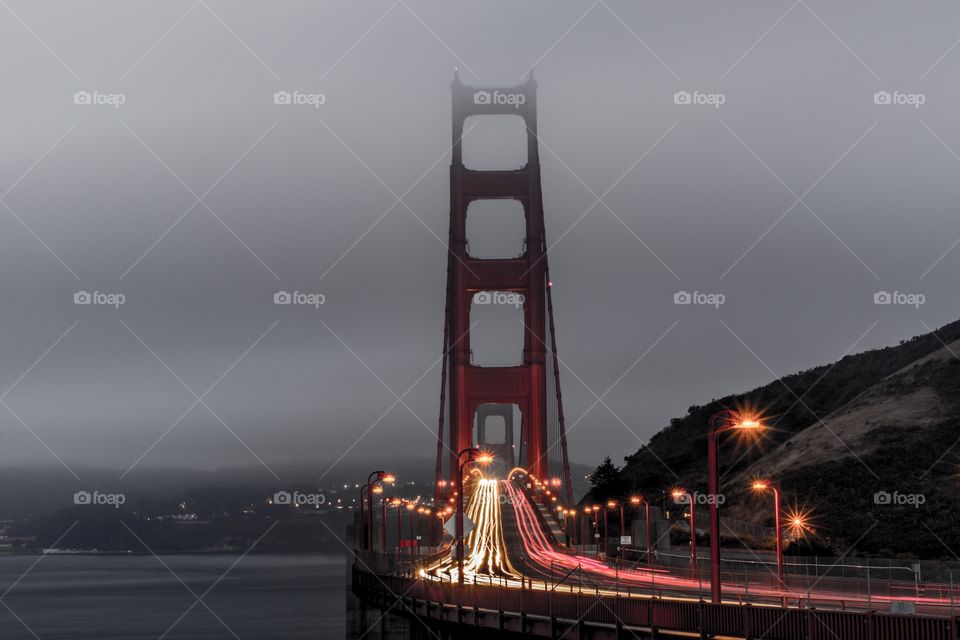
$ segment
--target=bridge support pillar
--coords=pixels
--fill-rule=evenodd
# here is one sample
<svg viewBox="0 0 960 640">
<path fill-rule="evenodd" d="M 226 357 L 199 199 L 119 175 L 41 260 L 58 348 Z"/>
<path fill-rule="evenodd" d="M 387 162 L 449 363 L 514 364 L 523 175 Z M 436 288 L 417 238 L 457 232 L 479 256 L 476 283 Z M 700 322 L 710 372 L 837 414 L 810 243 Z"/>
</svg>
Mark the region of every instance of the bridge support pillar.
<svg viewBox="0 0 960 640">
<path fill-rule="evenodd" d="M 436 475 L 437 487 L 448 487 L 457 474 L 457 452 L 478 445 L 473 436 L 473 425 L 476 420 L 483 440 L 484 414 L 477 410 L 484 405 L 516 405 L 520 411 L 520 457 L 516 460 L 512 440 L 500 453 L 509 468 L 518 463 L 543 481 L 560 465 L 561 485 L 566 494 L 572 493 L 557 363 L 541 186 L 536 106 L 537 86 L 532 76 L 518 87 L 480 88 L 463 85 L 457 73 L 451 86 L 453 138 L 450 171 L 450 208 L 444 348 Z M 527 159 L 523 167 L 498 170 L 471 169 L 464 165 L 461 140 L 467 119 L 476 116 L 520 116 L 525 128 Z M 499 304 L 503 295 L 523 308 L 523 359 L 508 366 L 483 366 L 474 364 L 471 339 L 471 309 L 473 304 Z M 472 202 L 502 199 L 516 200 L 522 207 L 525 225 L 523 254 L 508 258 L 484 258 L 469 253 L 467 231 L 467 214 Z M 548 371 L 554 367 L 554 397 L 557 427 L 548 410 Z M 448 473 L 443 474 L 443 427 L 448 424 Z M 519 96 L 523 100 L 509 105 L 488 98 L 498 94 Z M 559 446 L 560 461 L 551 457 L 555 443 Z M 506 425 L 513 428 L 512 408 Z M 437 495 L 449 493 L 438 489 Z"/>
</svg>

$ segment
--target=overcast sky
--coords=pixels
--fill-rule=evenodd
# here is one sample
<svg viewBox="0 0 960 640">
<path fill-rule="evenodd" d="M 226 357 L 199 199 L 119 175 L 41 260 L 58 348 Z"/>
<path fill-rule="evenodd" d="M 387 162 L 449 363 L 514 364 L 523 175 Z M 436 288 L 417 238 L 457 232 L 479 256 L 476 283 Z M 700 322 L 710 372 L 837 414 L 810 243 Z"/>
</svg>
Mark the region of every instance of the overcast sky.
<svg viewBox="0 0 960 640">
<path fill-rule="evenodd" d="M 959 7 L 952 2 L 724 2 L 387 2 L 35 2 L 8 0 L 0 6 L 1 100 L 0 110 L 0 462 L 120 468 L 180 464 L 199 468 L 340 458 L 431 454 L 435 445 L 449 202 L 450 84 L 455 66 L 468 85 L 514 85 L 533 68 L 538 81 L 543 191 L 558 334 L 572 460 L 590 464 L 629 453 L 687 407 L 868 348 L 881 347 L 957 319 L 960 222 Z M 511 162 L 510 120 L 471 129 L 464 147 L 478 165 Z M 279 290 L 324 294 L 322 306 L 273 304 Z M 922 306 L 873 304 L 878 291 L 924 294 Z M 122 306 L 73 304 L 78 291 L 124 295 Z M 724 295 L 721 306 L 673 304 L 679 291 Z M 294 94 L 321 104 L 274 104 L 280 90 Z M 881 90 L 902 104 L 875 104 Z"/>
</svg>

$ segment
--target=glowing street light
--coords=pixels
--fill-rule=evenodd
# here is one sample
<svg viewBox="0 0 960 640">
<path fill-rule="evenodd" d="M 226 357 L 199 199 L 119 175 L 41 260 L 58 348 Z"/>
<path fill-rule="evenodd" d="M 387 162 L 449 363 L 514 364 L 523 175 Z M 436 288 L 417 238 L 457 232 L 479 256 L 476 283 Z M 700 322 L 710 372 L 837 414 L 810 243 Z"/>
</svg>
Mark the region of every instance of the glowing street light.
<svg viewBox="0 0 960 640">
<path fill-rule="evenodd" d="M 630 503 L 635 509 L 643 502 L 645 509 L 646 539 L 646 552 L 648 565 L 652 565 L 652 531 L 650 515 L 650 506 L 649 501 L 642 496 L 634 495 L 629 498 Z"/>
<path fill-rule="evenodd" d="M 786 520 L 788 525 L 788 529 L 795 539 L 805 537 L 808 532 L 814 532 L 809 520 L 809 510 L 795 507 L 787 511 L 786 516 Z"/>
<path fill-rule="evenodd" d="M 752 413 L 738 410 L 726 409 L 713 415 L 708 424 L 707 434 L 708 442 L 708 491 L 709 495 L 711 568 L 711 598 L 714 603 L 721 603 L 720 562 L 720 535 L 719 502 L 718 498 L 719 488 L 718 440 L 721 433 L 737 431 L 742 434 L 746 433 L 757 434 L 765 429 L 758 416 Z M 696 509 L 691 502 L 691 514 Z"/>
<path fill-rule="evenodd" d="M 674 488 L 671 493 L 675 501 L 683 504 L 684 502 L 690 506 L 691 554 L 690 552 L 691 567 L 694 573 L 694 576 L 698 575 L 697 556 L 696 529 L 695 502 L 692 495 L 683 488 Z"/>
<path fill-rule="evenodd" d="M 784 578 L 783 563 L 782 540 L 781 509 L 781 492 L 778 484 L 768 479 L 755 479 L 751 485 L 752 489 L 757 492 L 762 492 L 771 491 L 774 497 L 775 519 L 776 548 L 777 560 L 777 574 L 782 588 Z"/>
<path fill-rule="evenodd" d="M 608 544 L 606 539 L 607 533 L 607 511 L 619 507 L 620 515 L 620 541 L 616 547 L 620 550 L 625 532 L 625 522 L 623 505 L 617 501 L 613 500 L 609 500 L 606 504 L 607 510 L 604 511 L 604 515 L 605 547 L 604 545 L 605 552 L 608 548 Z M 622 558 L 622 552 L 618 552 L 618 563 L 619 565 Z"/>
<path fill-rule="evenodd" d="M 600 509 L 599 505 L 592 505 L 590 508 L 594 516 L 594 534 L 595 556 L 598 561 L 600 558 L 600 554 L 599 513 Z"/>
<path fill-rule="evenodd" d="M 373 546 L 373 534 L 374 522 L 373 501 L 372 496 L 367 500 L 368 516 L 365 512 L 364 508 L 365 502 L 364 496 L 367 491 L 371 489 L 373 493 L 383 493 L 382 483 L 394 484 L 396 480 L 395 475 L 382 470 L 378 470 L 369 474 L 367 482 L 361 486 L 360 491 L 359 501 L 361 520 L 360 524 L 362 543 L 361 548 L 368 550 L 372 550 Z M 369 527 L 366 518 L 369 517 Z"/>
</svg>

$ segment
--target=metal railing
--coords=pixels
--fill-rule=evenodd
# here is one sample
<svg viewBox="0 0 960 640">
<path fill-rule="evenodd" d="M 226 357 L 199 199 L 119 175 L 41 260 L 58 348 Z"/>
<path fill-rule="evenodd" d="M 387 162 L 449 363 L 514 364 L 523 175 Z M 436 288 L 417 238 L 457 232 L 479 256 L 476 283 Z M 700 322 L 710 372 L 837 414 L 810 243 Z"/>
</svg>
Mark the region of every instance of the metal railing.
<svg viewBox="0 0 960 640">
<path fill-rule="evenodd" d="M 549 588 L 549 583 L 538 581 L 527 582 L 524 589 L 481 584 L 459 585 L 428 580 L 371 574 L 355 566 L 352 575 L 354 592 L 370 604 L 391 608 L 424 618 L 501 630 L 531 616 L 539 616 L 550 621 L 549 637 L 561 637 L 573 625 L 615 625 L 623 628 L 654 629 L 742 638 L 761 637 L 773 640 L 818 640 L 838 637 L 847 640 L 957 640 L 960 621 L 954 617 L 935 617 L 882 613 L 772 607 L 684 600 L 650 596 L 602 593 L 598 590 Z"/>
</svg>

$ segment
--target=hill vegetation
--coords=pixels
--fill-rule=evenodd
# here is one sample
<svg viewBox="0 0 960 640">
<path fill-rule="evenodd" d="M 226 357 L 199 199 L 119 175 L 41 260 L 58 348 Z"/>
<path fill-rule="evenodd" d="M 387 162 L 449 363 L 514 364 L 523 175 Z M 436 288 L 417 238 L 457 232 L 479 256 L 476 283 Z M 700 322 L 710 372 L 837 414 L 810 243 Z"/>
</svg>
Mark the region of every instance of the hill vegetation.
<svg viewBox="0 0 960 640">
<path fill-rule="evenodd" d="M 960 550 L 960 481 L 958 466 L 960 455 L 960 321 L 905 341 L 899 345 L 850 355 L 837 362 L 790 375 L 753 390 L 690 407 L 687 416 L 674 419 L 641 449 L 625 458 L 622 468 L 607 461 L 596 471 L 590 501 L 637 492 L 654 496 L 676 485 L 706 492 L 706 431 L 709 418 L 722 409 L 749 406 L 761 409 L 770 428 L 752 448 L 733 438 L 722 438 L 721 453 L 722 492 L 727 499 L 724 515 L 769 525 L 773 514 L 745 489 L 752 477 L 772 477 L 782 484 L 785 505 L 810 510 L 818 545 L 827 545 L 837 552 L 891 557 L 956 558 Z"/>
</svg>

